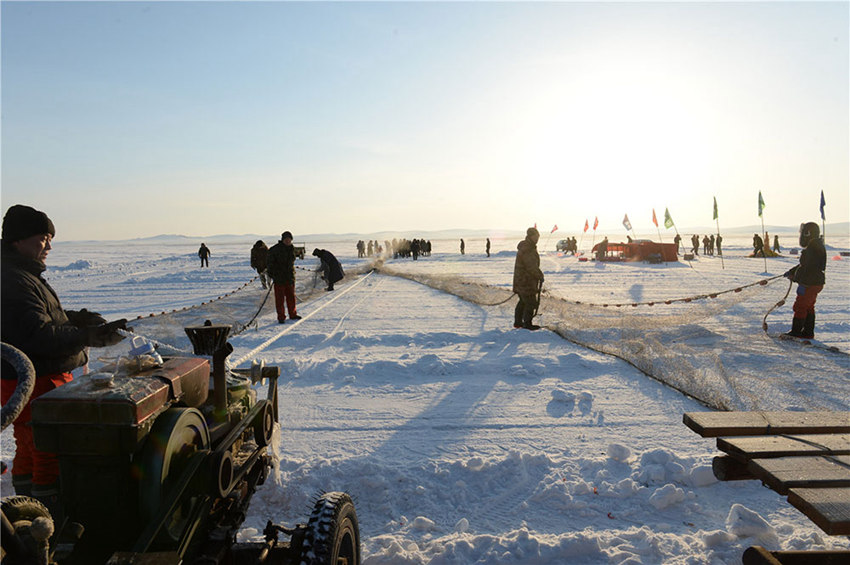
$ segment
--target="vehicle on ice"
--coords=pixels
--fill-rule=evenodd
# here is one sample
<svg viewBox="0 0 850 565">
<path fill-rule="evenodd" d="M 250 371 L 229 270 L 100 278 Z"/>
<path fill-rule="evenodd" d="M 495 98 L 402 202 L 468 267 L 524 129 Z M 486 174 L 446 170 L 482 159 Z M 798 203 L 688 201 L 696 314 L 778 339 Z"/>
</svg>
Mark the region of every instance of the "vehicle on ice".
<svg viewBox="0 0 850 565">
<path fill-rule="evenodd" d="M 32 426 L 36 448 L 58 454 L 64 521 L 54 524 L 47 508 L 34 498 L 16 495 L 2 500 L 2 564 L 115 565 L 242 564 L 358 564 L 360 560 L 359 526 L 352 499 L 344 492 L 327 492 L 317 498 L 308 522 L 287 527 L 267 522 L 262 542 L 235 542 L 253 494 L 266 479 L 273 463 L 267 451 L 278 420 L 277 381 L 281 370 L 255 363 L 250 370 L 227 370 L 224 362 L 233 349 L 227 340 L 230 327 L 207 324 L 184 328 L 198 356 L 212 356 L 212 365 L 203 357 L 171 357 L 161 362 L 141 356 L 126 358 L 47 393 L 32 401 Z M 3 358 L 11 361 L 19 376 L 16 393 L 3 409 L 3 428 L 16 418 L 7 409 L 25 405 L 35 380 L 34 369 L 23 353 L 3 343 Z M 259 399 L 252 385 L 268 381 L 267 397 Z"/>
</svg>

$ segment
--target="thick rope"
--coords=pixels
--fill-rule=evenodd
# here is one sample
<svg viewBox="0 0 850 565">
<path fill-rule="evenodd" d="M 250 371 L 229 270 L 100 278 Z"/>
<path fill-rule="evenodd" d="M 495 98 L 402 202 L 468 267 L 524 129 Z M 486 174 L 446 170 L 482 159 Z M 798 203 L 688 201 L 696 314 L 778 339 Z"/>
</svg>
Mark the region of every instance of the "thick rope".
<svg viewBox="0 0 850 565">
<path fill-rule="evenodd" d="M 790 278 L 788 288 L 785 294 L 782 299 L 775 304 L 769 309 L 768 309 L 763 318 L 762 325 L 763 330 L 767 335 L 768 331 L 767 316 L 771 314 L 773 310 L 784 305 L 793 285 L 793 282 Z"/>
</svg>

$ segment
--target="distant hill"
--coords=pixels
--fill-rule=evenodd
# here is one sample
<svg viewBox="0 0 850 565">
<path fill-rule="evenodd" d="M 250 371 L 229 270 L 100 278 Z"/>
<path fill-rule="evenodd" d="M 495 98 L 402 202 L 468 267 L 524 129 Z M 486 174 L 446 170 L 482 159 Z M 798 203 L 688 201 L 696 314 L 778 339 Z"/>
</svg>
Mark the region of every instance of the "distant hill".
<svg viewBox="0 0 850 565">
<path fill-rule="evenodd" d="M 449 229 L 426 231 L 407 230 L 395 231 L 381 231 L 369 233 L 333 233 L 296 235 L 295 242 L 305 242 L 316 243 L 338 241 L 377 240 L 381 242 L 395 238 L 422 238 L 432 240 L 459 239 L 481 239 L 488 237 L 495 239 L 506 238 L 515 239 L 524 237 L 525 232 L 518 230 L 478 229 Z M 159 243 L 165 245 L 173 245 L 195 243 L 252 243 L 260 239 L 271 245 L 279 240 L 280 234 L 224 234 L 201 236 L 191 236 L 176 234 L 161 234 L 155 236 L 123 240 L 101 241 L 75 241 L 66 243 L 105 243 L 142 244 Z M 721 232 L 725 235 L 749 235 L 763 231 L 760 225 L 721 227 Z M 850 235 L 850 222 L 828 223 L 825 227 L 827 236 Z M 784 235 L 796 235 L 799 231 L 799 226 L 766 225 L 763 229 L 771 234 Z M 678 227 L 679 234 L 708 234 L 716 232 L 716 228 L 712 226 Z M 557 239 L 571 235 L 581 235 L 581 230 L 559 230 L 550 236 L 547 230 L 541 230 L 541 236 Z M 636 235 L 654 235 L 654 232 L 644 230 Z"/>
</svg>

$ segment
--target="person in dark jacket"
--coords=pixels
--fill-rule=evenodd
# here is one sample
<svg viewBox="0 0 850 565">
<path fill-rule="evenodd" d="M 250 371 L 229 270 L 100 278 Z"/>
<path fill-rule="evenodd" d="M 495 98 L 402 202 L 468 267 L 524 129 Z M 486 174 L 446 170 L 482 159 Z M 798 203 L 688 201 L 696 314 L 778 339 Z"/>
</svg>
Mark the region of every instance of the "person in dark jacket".
<svg viewBox="0 0 850 565">
<path fill-rule="evenodd" d="M 268 285 L 267 262 L 269 250 L 267 246 L 262 240 L 257 240 L 251 250 L 250 257 L 250 264 L 257 272 L 262 284 L 262 288 L 266 289 Z"/>
<path fill-rule="evenodd" d="M 209 267 L 209 262 L 208 260 L 211 253 L 208 247 L 203 242 L 199 248 L 198 255 L 201 261 L 201 268 L 205 267 L 203 266 Z"/>
<path fill-rule="evenodd" d="M 109 323 L 99 314 L 82 309 L 78 311 L 64 310 L 55 291 L 42 276 L 55 232 L 55 226 L 45 213 L 24 205 L 14 205 L 8 209 L 3 219 L 0 261 L 0 285 L 0 340 L 23 351 L 35 368 L 36 383 L 29 402 L 13 424 L 16 447 L 12 471 L 12 482 L 17 494 L 35 497 L 44 503 L 57 519 L 62 515 L 59 506 L 59 470 L 56 455 L 35 449 L 32 436 L 30 403 L 34 399 L 72 380 L 71 371 L 86 364 L 88 360 L 87 347 L 102 347 L 116 344 L 124 338 L 117 330 L 126 328 L 126 319 Z M 17 385 L 18 376 L 10 363 L 3 361 L 0 370 L 0 395 L 5 406 Z"/>
<path fill-rule="evenodd" d="M 538 230 L 533 228 L 528 228 L 526 238 L 518 244 L 513 279 L 513 291 L 519 296 L 519 301 L 515 309 L 514 327 L 532 330 L 540 329 L 531 322 L 538 308 L 539 291 L 545 277 L 539 267 L 539 255 L 536 246 L 540 236 Z"/>
<path fill-rule="evenodd" d="M 267 271 L 273 282 L 278 323 L 284 323 L 286 319 L 286 310 L 288 310 L 290 319 L 295 320 L 301 319 L 296 310 L 295 283 L 295 252 L 292 242 L 292 233 L 286 230 L 282 235 L 280 241 L 269 249 L 267 261 Z"/>
<path fill-rule="evenodd" d="M 489 238 L 490 237 L 486 238 L 485 248 L 486 256 L 489 257 L 490 257 L 490 255 L 491 243 Z"/>
<path fill-rule="evenodd" d="M 334 291 L 334 284 L 344 278 L 344 272 L 340 263 L 332 253 L 324 249 L 315 248 L 311 255 L 318 257 L 322 263 L 319 268 L 322 272 L 322 276 L 327 284 L 327 291 Z"/>
<path fill-rule="evenodd" d="M 760 255 L 764 258 L 766 256 L 764 250 L 764 242 L 762 238 L 756 232 L 753 237 L 753 247 L 754 249 L 752 257 L 756 257 Z"/>
<path fill-rule="evenodd" d="M 822 290 L 825 284 L 826 252 L 817 223 L 810 222 L 801 225 L 799 241 L 802 250 L 799 264 L 786 272 L 784 276 L 798 284 L 793 310 L 792 329 L 786 335 L 810 339 L 814 338 L 815 312 L 815 304 L 818 293 Z"/>
</svg>

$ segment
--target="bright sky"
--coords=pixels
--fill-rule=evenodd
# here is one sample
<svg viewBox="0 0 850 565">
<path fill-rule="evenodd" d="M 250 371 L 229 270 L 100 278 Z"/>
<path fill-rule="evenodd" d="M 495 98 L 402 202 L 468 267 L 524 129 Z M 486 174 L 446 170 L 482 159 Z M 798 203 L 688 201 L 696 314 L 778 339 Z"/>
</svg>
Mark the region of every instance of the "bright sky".
<svg viewBox="0 0 850 565">
<path fill-rule="evenodd" d="M 758 191 L 763 192 L 765 224 L 790 225 L 819 220 L 820 190 L 825 191 L 827 222 L 850 221 L 850 3 L 496 3 L 82 2 L 3 2 L 2 14 L 2 208 L 24 202 L 49 213 L 61 239 L 120 239 L 161 234 L 208 235 L 226 233 L 367 233 L 380 230 L 521 229 L 529 225 L 575 231 L 598 216 L 600 233 L 621 234 L 624 213 L 637 231 L 654 231 L 652 208 L 661 222 L 666 207 L 679 227 L 712 225 L 712 197 L 717 197 L 720 228 L 758 224 Z"/>
</svg>

